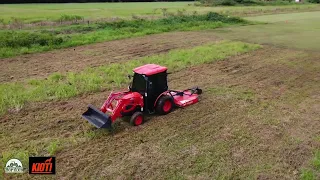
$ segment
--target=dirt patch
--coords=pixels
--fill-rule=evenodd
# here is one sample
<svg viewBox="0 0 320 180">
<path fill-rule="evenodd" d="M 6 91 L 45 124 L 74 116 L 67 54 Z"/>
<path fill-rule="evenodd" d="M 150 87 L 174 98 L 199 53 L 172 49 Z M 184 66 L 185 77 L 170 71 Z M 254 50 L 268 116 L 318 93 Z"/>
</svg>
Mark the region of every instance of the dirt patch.
<svg viewBox="0 0 320 180">
<path fill-rule="evenodd" d="M 19 56 L 18 57 L 3 59 L 0 62 L 0 82 L 19 81 L 31 78 L 43 78 L 54 72 L 66 72 L 70 71 L 75 72 L 80 71 L 87 67 L 93 67 L 116 62 L 124 61 L 145 56 L 167 52 L 170 50 L 178 48 L 186 48 L 220 40 L 210 32 L 175 32 L 173 33 L 167 33 L 136 38 L 112 41 L 91 45 L 81 46 L 73 48 L 69 48 L 61 50 L 57 50 L 45 53 Z"/>
<path fill-rule="evenodd" d="M 246 179 L 297 179 L 301 168 L 307 165 L 312 155 L 312 149 L 320 147 L 320 142 L 313 140 L 320 130 L 319 111 L 317 104 L 319 100 L 319 53 L 312 53 L 272 47 L 264 47 L 263 49 L 228 59 L 224 61 L 192 67 L 169 75 L 169 86 L 173 89 L 182 89 L 198 85 L 204 90 L 201 100 L 198 104 L 182 109 L 177 110 L 165 116 L 148 117 L 148 122 L 138 127 L 131 127 L 125 122 L 119 121 L 116 125 L 116 131 L 114 135 L 109 135 L 105 132 L 97 130 L 82 119 L 80 115 L 86 108 L 87 104 L 93 104 L 99 107 L 110 92 L 104 92 L 73 98 L 67 101 L 35 103 L 30 104 L 20 112 L 15 114 L 8 114 L 2 117 L 0 127 L 3 131 L 1 149 L 5 151 L 24 148 L 30 150 L 34 146 L 43 144 L 43 150 L 31 152 L 42 155 L 47 153 L 45 149 L 48 141 L 59 139 L 67 142 L 57 154 L 57 178 L 97 178 L 124 179 L 129 177 L 137 179 L 151 178 L 158 179 L 170 178 L 209 179 Z M 314 65 L 310 67 L 305 65 L 310 63 Z M 32 178 L 25 174 L 24 178 Z"/>
</svg>

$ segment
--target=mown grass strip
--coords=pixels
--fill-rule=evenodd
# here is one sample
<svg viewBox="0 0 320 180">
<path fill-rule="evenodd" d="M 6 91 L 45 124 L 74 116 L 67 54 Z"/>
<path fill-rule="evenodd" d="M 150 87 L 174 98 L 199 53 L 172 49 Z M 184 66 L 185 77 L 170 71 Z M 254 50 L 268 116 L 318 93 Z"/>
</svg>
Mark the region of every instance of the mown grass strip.
<svg viewBox="0 0 320 180">
<path fill-rule="evenodd" d="M 199 64 L 222 60 L 230 56 L 248 52 L 260 48 L 260 45 L 238 42 L 224 41 L 218 43 L 199 46 L 192 49 L 173 50 L 166 54 L 156 55 L 126 62 L 124 63 L 118 63 L 92 68 L 88 68 L 79 73 L 69 72 L 65 74 L 55 73 L 45 79 L 39 80 L 32 79 L 27 82 L 6 83 L 0 85 L 0 112 L 5 112 L 8 108 L 18 110 L 22 107 L 24 103 L 31 101 L 38 101 L 67 98 L 88 92 L 94 92 L 121 86 L 129 81 L 126 75 L 132 73 L 132 69 L 141 65 L 151 63 L 156 63 L 168 67 L 171 72 L 180 70 L 184 68 Z"/>
<path fill-rule="evenodd" d="M 203 15 L 190 15 L 170 16 L 164 19 L 150 20 L 146 20 L 140 19 L 131 21 L 127 20 L 116 22 L 106 22 L 89 25 L 81 25 L 71 26 L 49 30 L 40 30 L 32 31 L 28 30 L 18 31 L 0 31 L 0 58 L 15 56 L 21 54 L 25 54 L 37 52 L 47 51 L 55 49 L 70 47 L 93 43 L 113 40 L 147 35 L 173 31 L 184 31 L 195 30 L 212 29 L 229 25 L 242 24 L 247 24 L 248 21 L 239 18 L 222 15 L 211 12 Z"/>
<path fill-rule="evenodd" d="M 204 6 L 214 6 L 212 7 L 219 6 L 259 6 L 282 6 L 294 5 L 298 4 L 294 1 L 281 0 L 271 1 L 252 0 L 200 0 L 201 5 Z M 318 0 L 310 0 L 305 4 L 312 3 L 319 3 Z"/>
</svg>

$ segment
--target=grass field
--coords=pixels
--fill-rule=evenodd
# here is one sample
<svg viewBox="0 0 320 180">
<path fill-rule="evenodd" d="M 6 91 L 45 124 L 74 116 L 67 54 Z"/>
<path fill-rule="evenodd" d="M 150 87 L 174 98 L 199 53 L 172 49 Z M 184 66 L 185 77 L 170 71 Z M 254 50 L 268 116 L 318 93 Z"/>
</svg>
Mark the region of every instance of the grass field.
<svg viewBox="0 0 320 180">
<path fill-rule="evenodd" d="M 320 10 L 319 5 L 312 4 L 302 5 L 274 6 L 264 6 L 242 7 L 203 7 L 193 6 L 193 2 L 153 2 L 151 3 L 87 3 L 83 4 L 79 3 L 57 4 L 32 4 L 10 5 L 0 5 L 0 19 L 3 19 L 7 23 L 12 20 L 12 17 L 20 19 L 26 22 L 51 21 L 57 20 L 63 15 L 78 15 L 88 19 L 93 19 L 117 17 L 124 18 L 130 18 L 134 15 L 151 16 L 158 15 L 162 15 L 163 13 L 162 9 L 166 8 L 169 13 L 177 13 L 178 10 L 185 10 L 190 13 L 196 11 L 199 13 L 215 12 L 224 13 L 232 15 L 239 15 L 246 16 L 252 14 L 277 13 L 295 11 L 301 11 Z"/>
<path fill-rule="evenodd" d="M 300 49 L 307 49 L 316 51 L 320 51 L 320 45 L 319 47 L 320 37 L 318 34 L 320 29 L 320 12 L 319 11 L 315 12 L 310 12 L 289 14 L 273 15 L 269 15 L 246 18 L 249 20 L 265 22 L 270 24 L 263 24 L 250 26 L 246 26 L 231 28 L 220 29 L 216 31 L 223 37 L 251 42 L 266 44 L 275 44 L 278 46 L 288 47 Z"/>
<path fill-rule="evenodd" d="M 10 57 L 18 55 L 31 53 L 76 46 L 93 43 L 127 38 L 173 31 L 182 31 L 208 29 L 212 29 L 224 26 L 247 24 L 248 22 L 243 19 L 225 16 L 212 12 L 206 14 L 196 15 L 170 16 L 166 18 L 153 20 L 139 20 L 129 21 L 129 20 L 117 22 L 108 22 L 96 24 L 68 26 L 66 27 L 47 30 L 42 29 L 38 30 L 16 31 L 10 31 L 6 30 L 0 31 L 0 58 Z"/>
<path fill-rule="evenodd" d="M 312 12 L 269 15 L 249 17 L 245 19 L 266 23 L 227 27 L 211 30 L 175 32 L 169 32 L 121 39 L 40 53 L 23 55 L 0 60 L 0 105 L 2 113 L 0 117 L 0 179 L 190 179 L 287 179 L 316 180 L 320 178 L 320 68 L 319 29 L 320 15 L 318 10 Z M 168 84 L 170 89 L 184 89 L 197 86 L 203 89 L 199 103 L 183 108 L 177 109 L 165 116 L 146 116 L 146 122 L 140 126 L 133 127 L 122 118 L 115 122 L 113 135 L 104 129 L 97 129 L 80 117 L 89 104 L 100 107 L 111 91 L 127 90 L 126 74 L 134 67 L 146 63 L 158 63 L 169 67 Z M 28 172 L 28 156 L 47 156 L 55 155 L 57 167 L 56 176 L 30 176 Z M 5 162 L 13 157 L 21 160 L 26 172 L 22 174 L 11 175 L 3 173 Z M 73 27 L 59 27 L 57 31 L 69 30 Z"/>
<path fill-rule="evenodd" d="M 134 14 L 147 15 L 152 15 L 154 10 L 158 8 L 166 8 L 170 11 L 174 11 L 185 8 L 190 9 L 194 8 L 187 5 L 193 2 L 169 2 L 167 3 L 159 2 L 154 3 L 83 3 L 85 4 L 78 3 L 56 4 L 35 4 L 13 5 L 0 5 L 0 17 L 8 21 L 12 17 L 22 18 L 27 21 L 32 22 L 32 21 L 51 20 L 57 20 L 60 16 L 64 14 L 69 15 L 78 15 L 94 19 L 108 17 L 130 17 Z M 157 14 L 161 13 L 160 9 Z"/>
</svg>

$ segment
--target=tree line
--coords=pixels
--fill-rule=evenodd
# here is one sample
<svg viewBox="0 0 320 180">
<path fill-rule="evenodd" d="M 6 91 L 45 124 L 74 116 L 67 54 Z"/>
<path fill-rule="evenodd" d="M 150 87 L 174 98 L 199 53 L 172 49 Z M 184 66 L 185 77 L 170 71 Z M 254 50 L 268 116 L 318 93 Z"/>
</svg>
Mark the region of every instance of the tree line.
<svg viewBox="0 0 320 180">
<path fill-rule="evenodd" d="M 195 1 L 193 0 L 0 0 L 0 4 L 13 4 L 30 3 L 79 3 L 96 2 L 167 2 L 184 1 Z"/>
</svg>

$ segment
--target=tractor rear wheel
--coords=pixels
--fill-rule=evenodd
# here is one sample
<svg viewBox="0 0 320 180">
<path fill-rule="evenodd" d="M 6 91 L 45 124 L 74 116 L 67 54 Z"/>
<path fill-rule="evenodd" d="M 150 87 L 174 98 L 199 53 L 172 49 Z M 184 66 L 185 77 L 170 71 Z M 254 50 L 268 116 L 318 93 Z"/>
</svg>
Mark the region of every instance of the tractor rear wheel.
<svg viewBox="0 0 320 180">
<path fill-rule="evenodd" d="M 202 95 L 202 89 L 198 88 L 196 89 L 196 93 L 200 95 L 201 93 Z"/>
<path fill-rule="evenodd" d="M 161 97 L 160 98 L 157 103 L 156 108 L 156 112 L 161 115 L 164 115 L 170 113 L 172 111 L 174 104 L 171 96 L 165 95 Z"/>
<path fill-rule="evenodd" d="M 138 126 L 142 124 L 143 124 L 144 120 L 144 117 L 142 112 L 136 112 L 131 116 L 130 120 L 130 124 L 134 126 Z"/>
</svg>

